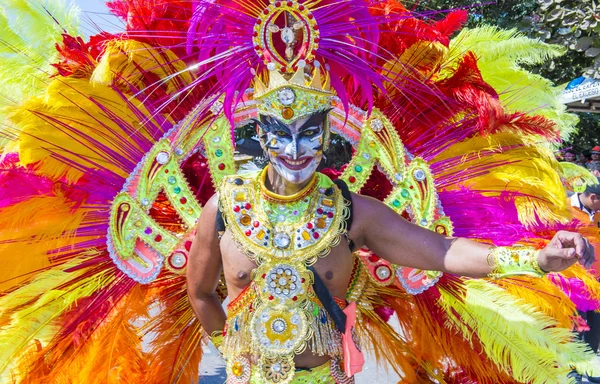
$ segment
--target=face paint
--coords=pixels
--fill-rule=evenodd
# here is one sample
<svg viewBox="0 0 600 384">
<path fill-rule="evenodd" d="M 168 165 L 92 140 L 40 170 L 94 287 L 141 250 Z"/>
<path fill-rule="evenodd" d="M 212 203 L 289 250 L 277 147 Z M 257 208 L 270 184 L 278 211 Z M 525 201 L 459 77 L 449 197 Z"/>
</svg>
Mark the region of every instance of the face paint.
<svg viewBox="0 0 600 384">
<path fill-rule="evenodd" d="M 283 179 L 292 184 L 301 184 L 307 181 L 312 177 L 323 157 L 323 147 L 324 125 L 327 112 L 323 112 L 312 115 L 307 118 L 298 120 L 288 125 L 272 117 L 263 117 L 259 125 L 261 129 L 261 144 L 268 155 L 273 168 Z"/>
</svg>

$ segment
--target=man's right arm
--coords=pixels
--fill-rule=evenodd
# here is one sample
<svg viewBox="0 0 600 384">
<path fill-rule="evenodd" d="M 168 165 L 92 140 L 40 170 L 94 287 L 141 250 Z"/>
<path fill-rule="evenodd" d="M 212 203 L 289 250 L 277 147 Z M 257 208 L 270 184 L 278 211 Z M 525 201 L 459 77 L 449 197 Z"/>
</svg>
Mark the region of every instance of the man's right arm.
<svg viewBox="0 0 600 384">
<path fill-rule="evenodd" d="M 187 293 L 193 309 L 203 328 L 210 334 L 223 329 L 226 321 L 226 314 L 216 293 L 216 288 L 220 278 L 222 269 L 222 262 L 220 250 L 218 233 L 216 227 L 216 216 L 218 208 L 218 200 L 215 194 L 205 205 L 197 224 L 197 233 L 190 252 L 187 268 Z"/>
</svg>

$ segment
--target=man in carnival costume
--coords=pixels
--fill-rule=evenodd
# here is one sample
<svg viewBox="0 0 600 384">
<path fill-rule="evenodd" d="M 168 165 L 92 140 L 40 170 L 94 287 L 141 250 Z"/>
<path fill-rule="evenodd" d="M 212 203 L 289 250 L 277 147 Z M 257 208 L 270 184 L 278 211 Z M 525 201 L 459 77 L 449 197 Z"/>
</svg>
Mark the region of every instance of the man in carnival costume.
<svg viewBox="0 0 600 384">
<path fill-rule="evenodd" d="M 542 277 L 547 272 L 563 270 L 577 261 L 588 267 L 593 263 L 595 251 L 580 234 L 566 232 L 558 232 L 547 247 L 539 251 L 525 247 L 491 247 L 465 239 L 446 237 L 409 222 L 378 200 L 349 192 L 345 183 L 334 184 L 327 176 L 316 173 L 329 137 L 328 114 L 331 108 L 332 94 L 310 75 L 307 82 L 304 65 L 288 82 L 278 71 L 271 71 L 269 88 L 256 79 L 253 98 L 258 102 L 257 130 L 269 165 L 257 174 L 226 178 L 217 195 L 209 200 L 199 220 L 196 240 L 191 253 L 187 273 L 189 295 L 196 314 L 228 362 L 228 375 L 240 379 L 250 377 L 250 383 L 306 382 L 321 383 L 349 382 L 356 367 L 347 366 L 344 375 L 342 362 L 356 357 L 348 352 L 348 340 L 339 333 L 338 324 L 320 325 L 320 317 L 308 315 L 323 309 L 330 315 L 337 312 L 326 306 L 345 306 L 354 264 L 352 253 L 362 248 L 367 248 L 390 263 L 426 270 L 432 270 L 472 277 L 503 277 L 522 274 Z M 222 271 L 232 300 L 226 315 L 215 290 Z M 332 297 L 313 295 L 320 290 L 329 291 Z M 345 319 L 342 330 L 355 326 Z M 226 226 L 218 224 L 224 219 Z"/>
<path fill-rule="evenodd" d="M 367 2 L 362 0 L 246 1 L 115 0 L 109 8 L 128 24 L 123 35 L 96 35 L 88 42 L 57 30 L 57 58 L 47 65 L 49 76 L 7 109 L 6 143 L 0 176 L 0 256 L 7 266 L 0 278 L 0 381 L 19 383 L 196 383 L 203 346 L 211 339 L 226 360 L 227 383 L 351 383 L 364 362 L 361 345 L 398 373 L 406 383 L 554 383 L 573 369 L 593 375 L 595 355 L 571 333 L 581 301 L 590 309 L 600 309 L 600 286 L 587 268 L 595 261 L 592 245 L 577 232 L 590 228 L 570 215 L 563 183 L 590 179 L 577 165 L 556 163 L 549 145 L 568 133 L 572 117 L 551 108 L 550 84 L 517 66 L 524 55 L 530 63 L 553 54 L 552 47 L 492 27 L 462 32 L 450 39 L 466 20 L 466 12 L 452 12 L 444 19 L 427 13 L 424 21 L 395 1 Z M 256 130 L 269 165 L 262 170 L 243 172 L 234 159 L 236 130 Z M 339 170 L 317 170 L 334 132 L 353 147 L 352 159 Z M 41 15 L 26 9 L 21 16 L 41 21 L 49 11 L 52 26 L 62 13 L 44 8 Z M 395 312 L 399 330 L 387 322 Z M 513 83 L 527 76 L 527 88 Z M 4 71 L 6 82 L 15 77 L 13 71 Z M 220 305 L 229 296 L 227 312 Z"/>
</svg>

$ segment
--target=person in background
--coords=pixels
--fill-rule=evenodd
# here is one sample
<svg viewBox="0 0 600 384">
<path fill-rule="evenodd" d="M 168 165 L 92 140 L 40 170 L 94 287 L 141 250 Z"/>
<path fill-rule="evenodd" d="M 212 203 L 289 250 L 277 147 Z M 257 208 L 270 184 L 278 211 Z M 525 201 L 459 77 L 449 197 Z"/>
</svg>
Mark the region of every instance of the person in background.
<svg viewBox="0 0 600 384">
<path fill-rule="evenodd" d="M 567 162 L 575 163 L 576 161 L 576 155 L 573 153 L 568 151 L 564 153 L 564 161 Z"/>
<path fill-rule="evenodd" d="M 592 148 L 591 153 L 591 159 L 587 164 L 587 168 L 591 170 L 593 166 L 596 169 L 600 168 L 600 146 L 596 146 Z"/>
<path fill-rule="evenodd" d="M 576 210 L 588 215 L 590 222 L 594 223 L 596 227 L 600 229 L 600 178 L 597 174 L 599 184 L 588 186 L 584 192 L 573 194 L 570 199 L 571 206 Z M 585 319 L 589 327 L 588 331 L 579 332 L 579 337 L 585 341 L 596 354 L 600 343 L 600 314 L 593 311 L 579 311 L 580 316 Z M 569 377 L 575 379 L 575 383 L 582 383 L 582 375 L 573 370 Z M 600 161 L 596 161 L 592 166 L 595 170 L 589 169 L 596 174 L 600 170 Z M 594 383 L 600 383 L 600 377 L 596 377 L 588 376 L 588 381 Z M 596 158 L 600 157 L 596 154 Z"/>
</svg>

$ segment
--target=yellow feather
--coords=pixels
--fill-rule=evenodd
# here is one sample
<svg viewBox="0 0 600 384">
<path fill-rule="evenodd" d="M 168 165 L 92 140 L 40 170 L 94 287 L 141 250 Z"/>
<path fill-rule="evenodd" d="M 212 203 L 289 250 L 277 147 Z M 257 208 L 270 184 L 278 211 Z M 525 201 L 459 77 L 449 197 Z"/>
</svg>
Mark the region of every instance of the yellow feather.
<svg viewBox="0 0 600 384">
<path fill-rule="evenodd" d="M 451 326 L 461 331 L 466 338 L 470 340 L 473 333 L 478 337 L 488 357 L 501 368 L 511 373 L 517 381 L 535 383 L 556 383 L 557 377 L 565 377 L 574 365 L 583 372 L 593 372 L 599 368 L 594 365 L 595 356 L 584 344 L 575 341 L 570 329 L 560 328 L 554 319 L 535 311 L 534 307 L 520 301 L 493 284 L 482 279 L 465 281 L 466 292 L 463 296 L 442 289 L 440 303 L 447 313 Z"/>
<path fill-rule="evenodd" d="M 37 171 L 52 178 L 59 178 L 64 176 L 73 181 L 82 175 L 80 171 L 68 165 L 63 160 L 52 158 L 49 148 L 75 162 L 93 168 L 97 167 L 91 162 L 100 164 L 125 178 L 131 170 L 121 169 L 107 154 L 96 152 L 100 146 L 91 140 L 97 141 L 136 163 L 140 160 L 134 154 L 135 145 L 130 139 L 129 135 L 114 121 L 118 118 L 132 127 L 139 127 L 138 132 L 150 140 L 150 136 L 145 125 L 140 123 L 140 119 L 124 102 L 117 92 L 104 85 L 92 85 L 86 79 L 65 78 L 51 82 L 44 96 L 31 99 L 21 106 L 8 108 L 9 117 L 23 132 L 20 136 L 20 159 L 23 164 L 36 164 Z M 73 128 L 74 132 L 64 132 L 51 123 L 50 118 L 54 118 Z M 115 116 L 111 116 L 82 94 L 98 101 Z M 150 112 L 139 102 L 131 101 L 146 116 L 150 116 Z M 92 151 L 88 146 L 97 149 Z"/>
<path fill-rule="evenodd" d="M 469 179 L 466 186 L 487 196 L 498 196 L 505 192 L 517 192 L 523 196 L 517 196 L 514 200 L 521 222 L 528 226 L 536 224 L 538 219 L 544 223 L 567 223 L 571 218 L 567 203 L 564 198 L 566 194 L 561 178 L 557 172 L 558 164 L 549 149 L 535 144 L 532 137 L 524 137 L 507 131 L 483 137 L 479 136 L 467 139 L 453 146 L 436 158 L 434 162 L 455 157 L 461 160 L 446 168 L 437 176 L 440 178 L 480 169 L 481 173 Z M 462 185 L 457 185 L 453 187 L 461 189 Z"/>
<path fill-rule="evenodd" d="M 85 273 L 87 269 L 80 269 L 74 272 L 63 272 L 68 268 L 79 265 L 86 260 L 77 258 L 71 261 L 60 269 L 51 270 L 41 274 L 29 284 L 5 296 L 0 299 L 0 307 L 2 311 L 2 317 L 9 316 L 9 323 L 0 329 L 0 382 L 8 382 L 10 377 L 27 371 L 27 361 L 21 361 L 38 343 L 44 346 L 58 331 L 55 321 L 78 300 L 88 296 L 107 284 L 108 279 L 95 276 L 78 279 Z M 69 282 L 73 283 L 67 288 L 60 288 Z"/>
<path fill-rule="evenodd" d="M 144 72 L 150 72 L 156 74 L 159 79 L 163 79 L 160 84 L 167 84 L 167 93 L 173 93 L 192 82 L 192 78 L 188 72 L 189 68 L 186 63 L 169 50 L 158 51 L 149 45 L 133 40 L 112 40 L 107 44 L 105 52 L 91 77 L 91 82 L 97 84 L 110 84 L 114 81 L 126 80 L 125 86 L 133 85 L 141 90 L 144 86 L 142 81 Z"/>
</svg>

